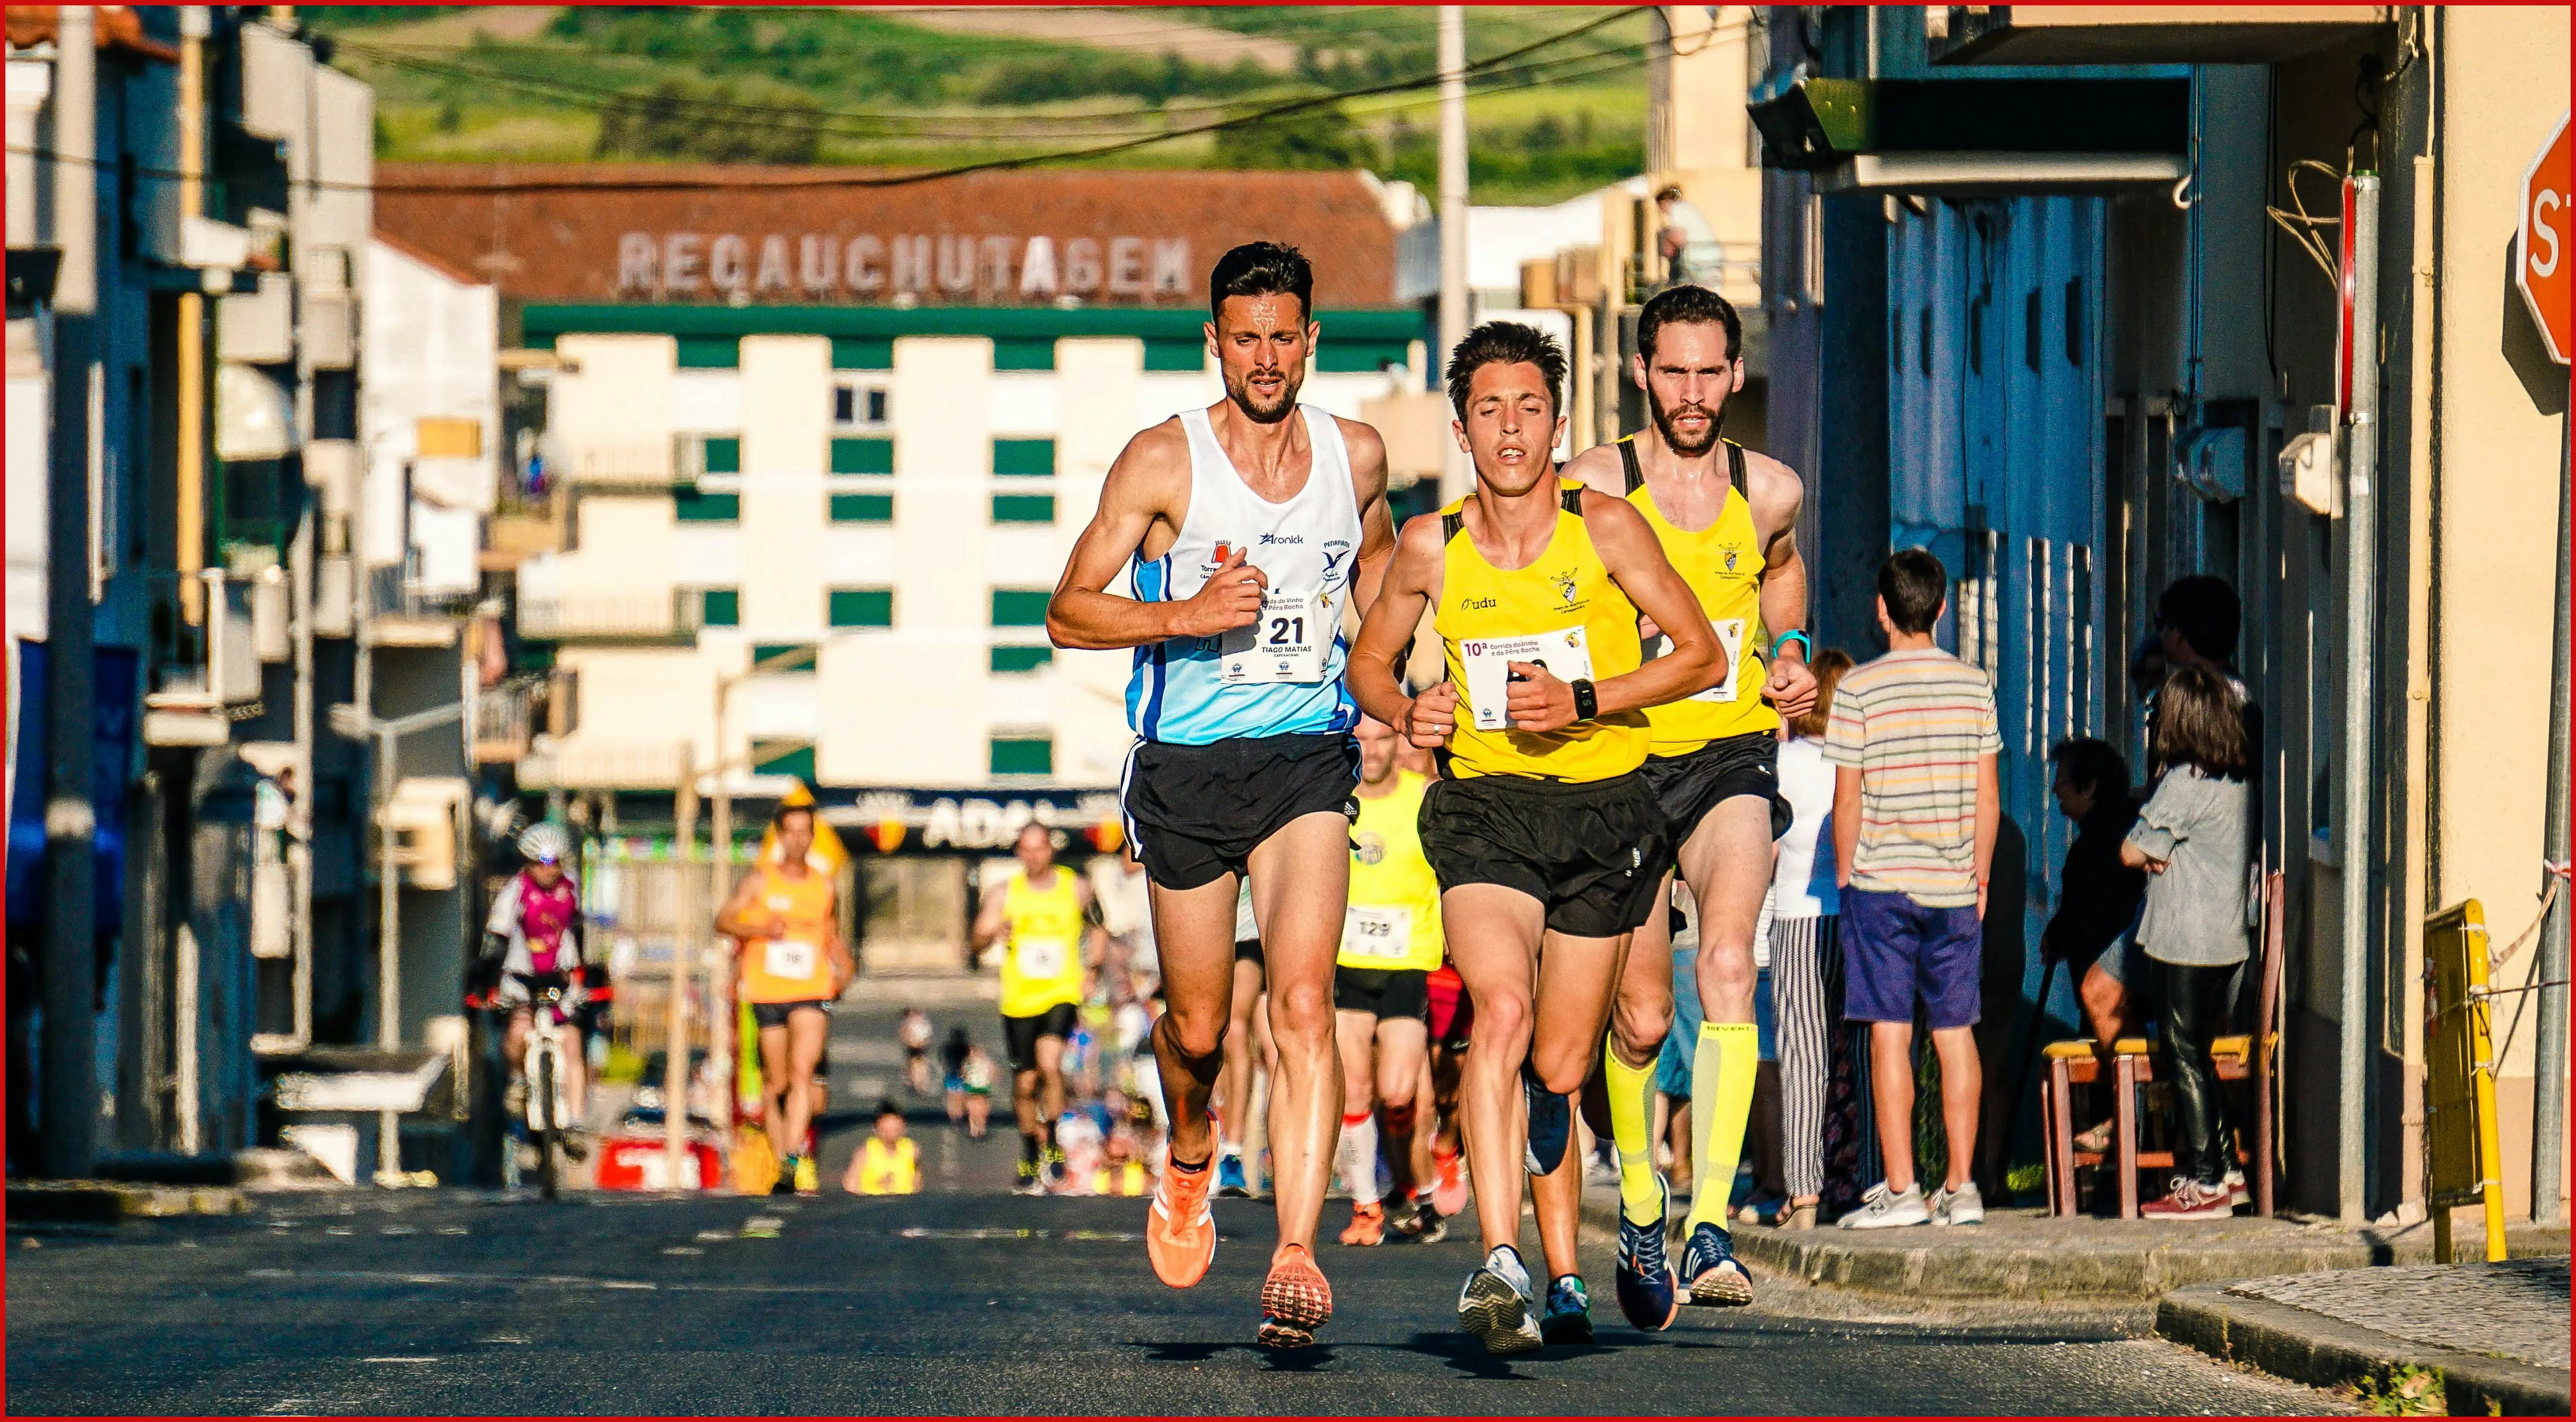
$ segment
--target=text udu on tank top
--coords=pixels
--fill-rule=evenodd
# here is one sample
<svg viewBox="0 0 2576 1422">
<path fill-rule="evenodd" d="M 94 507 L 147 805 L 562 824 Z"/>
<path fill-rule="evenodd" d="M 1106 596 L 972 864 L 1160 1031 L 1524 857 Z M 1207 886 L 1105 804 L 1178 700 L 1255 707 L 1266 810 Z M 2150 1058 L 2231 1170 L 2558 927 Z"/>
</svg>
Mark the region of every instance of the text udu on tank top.
<svg viewBox="0 0 2576 1422">
<path fill-rule="evenodd" d="M 1146 740 L 1190 745 L 1240 738 L 1347 730 L 1357 724 L 1357 709 L 1342 682 L 1347 646 L 1339 630 L 1362 532 L 1348 454 L 1333 416 L 1311 406 L 1299 406 L 1312 450 L 1311 470 L 1297 494 L 1276 504 L 1253 493 L 1226 456 L 1203 408 L 1180 415 L 1190 451 L 1191 498 L 1175 545 L 1161 559 L 1135 561 L 1133 573 L 1138 600 L 1174 602 L 1192 598 L 1238 551 L 1268 579 L 1263 608 L 1256 623 L 1212 637 L 1179 637 L 1137 648 L 1127 697 L 1130 726 Z"/>
</svg>

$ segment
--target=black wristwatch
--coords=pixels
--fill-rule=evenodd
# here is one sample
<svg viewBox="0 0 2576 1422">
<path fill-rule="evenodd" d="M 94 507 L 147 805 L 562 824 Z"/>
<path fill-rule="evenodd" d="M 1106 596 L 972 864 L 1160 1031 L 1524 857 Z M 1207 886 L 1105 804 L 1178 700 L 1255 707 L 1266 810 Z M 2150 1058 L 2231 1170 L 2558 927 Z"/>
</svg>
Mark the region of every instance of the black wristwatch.
<svg viewBox="0 0 2576 1422">
<path fill-rule="evenodd" d="M 1596 688 L 1590 679 L 1576 679 L 1570 683 L 1575 709 L 1575 716 L 1578 721 L 1587 721 L 1596 718 L 1598 713 Z"/>
</svg>

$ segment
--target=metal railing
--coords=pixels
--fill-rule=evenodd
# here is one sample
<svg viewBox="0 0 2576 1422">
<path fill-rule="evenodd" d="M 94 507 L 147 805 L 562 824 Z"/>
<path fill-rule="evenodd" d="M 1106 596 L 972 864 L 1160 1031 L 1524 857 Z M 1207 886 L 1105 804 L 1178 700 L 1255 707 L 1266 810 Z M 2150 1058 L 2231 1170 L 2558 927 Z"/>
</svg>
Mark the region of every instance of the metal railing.
<svg viewBox="0 0 2576 1422">
<path fill-rule="evenodd" d="M 679 744 L 602 742 L 575 736 L 534 735 L 515 773 L 522 790 L 675 789 L 684 776 L 683 752 Z"/>
<path fill-rule="evenodd" d="M 503 763 L 521 760 L 529 753 L 542 706 L 551 694 L 553 679 L 551 673 L 537 673 L 511 679 L 477 692 L 470 719 L 472 756 L 476 764 Z"/>
<path fill-rule="evenodd" d="M 673 437 L 628 439 L 576 438 L 550 433 L 540 438 L 539 451 L 552 481 L 600 485 L 670 485 L 678 479 L 675 456 L 679 442 Z"/>
<path fill-rule="evenodd" d="M 424 589 L 419 582 L 413 561 L 404 564 L 376 567 L 366 570 L 366 609 L 371 617 L 452 618 L 467 615 L 476 597 L 475 589 Z"/>
<path fill-rule="evenodd" d="M 544 640 L 587 638 L 657 638 L 694 636 L 700 629 L 704 604 L 692 590 L 531 592 L 523 589 L 517 603 L 517 628 L 522 636 Z"/>
</svg>

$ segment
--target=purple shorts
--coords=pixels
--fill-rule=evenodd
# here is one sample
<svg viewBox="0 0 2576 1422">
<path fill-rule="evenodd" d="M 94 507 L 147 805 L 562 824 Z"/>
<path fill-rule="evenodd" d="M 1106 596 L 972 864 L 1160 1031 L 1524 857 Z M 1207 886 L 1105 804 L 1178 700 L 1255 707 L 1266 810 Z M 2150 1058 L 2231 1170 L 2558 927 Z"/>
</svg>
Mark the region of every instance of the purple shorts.
<svg viewBox="0 0 2576 1422">
<path fill-rule="evenodd" d="M 1912 1023 L 1918 995 L 1932 1030 L 1973 1026 L 1980 1018 L 1982 930 L 1975 906 L 1926 907 L 1900 892 L 1874 892 L 1847 886 L 1842 893 L 1840 932 L 1846 963 L 1845 1020 Z"/>
</svg>

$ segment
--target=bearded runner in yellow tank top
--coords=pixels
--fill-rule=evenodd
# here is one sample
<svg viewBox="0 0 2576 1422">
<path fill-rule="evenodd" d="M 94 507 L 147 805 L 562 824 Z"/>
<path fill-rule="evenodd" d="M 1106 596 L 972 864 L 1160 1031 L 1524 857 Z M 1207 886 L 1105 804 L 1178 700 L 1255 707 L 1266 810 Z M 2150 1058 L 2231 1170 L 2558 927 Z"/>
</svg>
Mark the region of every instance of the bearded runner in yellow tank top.
<svg viewBox="0 0 2576 1422">
<path fill-rule="evenodd" d="M 1749 1120 L 1759 1048 L 1753 1013 L 1755 933 L 1772 863 L 1771 843 L 1789 822 L 1777 789 L 1777 727 L 1812 706 L 1816 686 L 1805 665 L 1805 574 L 1794 536 L 1803 491 L 1794 470 L 1719 437 L 1726 402 L 1742 383 L 1740 319 L 1720 296 L 1688 284 L 1658 293 L 1641 312 L 1633 377 L 1646 393 L 1650 425 L 1629 438 L 1584 452 L 1566 470 L 1597 491 L 1623 498 L 1642 514 L 1712 623 L 1733 667 L 1715 688 L 1648 711 L 1654 741 L 1644 771 L 1672 828 L 1679 871 L 1697 900 L 1700 943 L 1695 968 L 1705 1022 L 1694 1040 L 1679 1043 L 1693 1081 L 1695 1179 L 1733 1179 Z M 1618 1293 L 1630 1322 L 1649 1331 L 1667 1326 L 1677 1312 L 1677 1286 L 1701 1304 L 1749 1304 L 1750 1278 L 1732 1256 L 1723 1188 L 1699 1192 L 1678 1285 L 1664 1259 L 1667 1190 L 1653 1163 L 1649 1124 L 1653 1075 L 1673 1016 L 1669 937 L 1660 914 L 1636 933 L 1621 977 L 1604 1075 L 1621 1163 L 1622 1223 Z M 1822 1180 L 1794 1178 L 1791 1193 L 1812 1208 Z M 1651 648 L 1660 629 L 1640 626 Z"/>
<path fill-rule="evenodd" d="M 1451 959 L 1477 1005 L 1481 1025 L 1465 1065 L 1461 1098 L 1485 1260 L 1458 1295 L 1460 1325 L 1499 1355 L 1592 1336 L 1572 1228 L 1542 1231 L 1549 1281 L 1544 1309 L 1517 1247 L 1524 1167 L 1539 1178 L 1540 1203 L 1580 1196 L 1569 1103 L 1598 1050 L 1625 936 L 1650 915 L 1671 841 L 1641 769 L 1651 739 L 1644 708 L 1697 693 L 1729 671 L 1704 613 L 1637 510 L 1622 499 L 1558 482 L 1550 453 L 1564 431 L 1556 406 L 1565 360 L 1554 340 L 1526 326 L 1497 321 L 1475 329 L 1456 349 L 1447 372 L 1458 437 L 1475 464 L 1476 490 L 1444 511 L 1411 520 L 1349 660 L 1351 689 L 1365 710 L 1422 746 L 1446 747 L 1451 777 L 1429 786 L 1419 821 L 1422 847 L 1442 889 L 1442 919 Z M 1442 644 L 1448 680 L 1408 698 L 1393 667 L 1428 607 Z M 1671 634 L 1672 652 L 1640 666 L 1636 616 L 1643 611 Z"/>
<path fill-rule="evenodd" d="M 1020 865 L 997 892 L 987 891 L 970 936 L 977 951 L 1001 945 L 999 1000 L 1007 1053 L 1013 1069 L 1015 1110 L 1022 1141 L 1018 1193 L 1043 1194 L 1064 1182 L 1065 1159 L 1054 1135 L 1065 1110 L 1065 1086 L 1060 1063 L 1065 1041 L 1073 1034 L 1089 968 L 1104 959 L 1107 940 L 1088 881 L 1057 864 L 1052 830 L 1033 821 L 1022 826 L 1013 848 Z"/>
<path fill-rule="evenodd" d="M 1396 767 L 1398 738 L 1387 724 L 1365 716 L 1355 733 L 1360 751 L 1359 813 L 1351 832 L 1350 890 L 1334 983 L 1336 1040 L 1342 1063 L 1343 1119 L 1336 1167 L 1353 1202 L 1353 1220 L 1340 1236 L 1345 1245 L 1373 1246 L 1382 1242 L 1390 1220 L 1377 1183 L 1382 1129 L 1398 1231 L 1417 1238 L 1438 1222 L 1438 1212 L 1416 1198 L 1412 1156 L 1416 1091 L 1426 1067 L 1429 975 L 1444 956 L 1439 883 L 1424 856 L 1418 828 L 1427 778 Z"/>
</svg>

